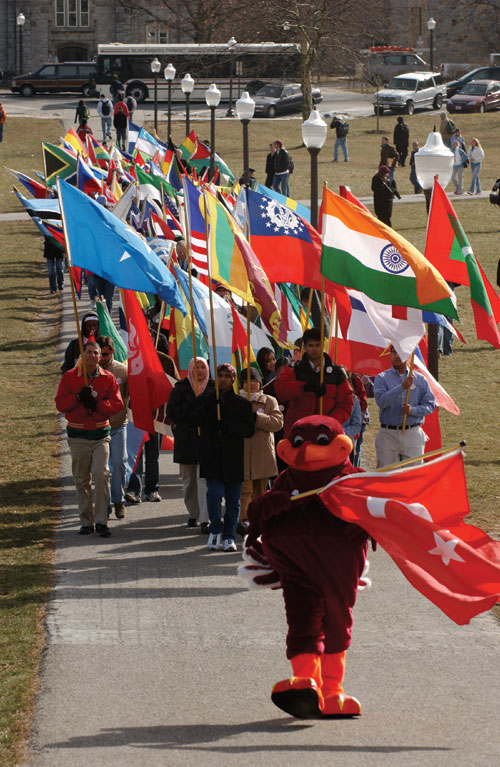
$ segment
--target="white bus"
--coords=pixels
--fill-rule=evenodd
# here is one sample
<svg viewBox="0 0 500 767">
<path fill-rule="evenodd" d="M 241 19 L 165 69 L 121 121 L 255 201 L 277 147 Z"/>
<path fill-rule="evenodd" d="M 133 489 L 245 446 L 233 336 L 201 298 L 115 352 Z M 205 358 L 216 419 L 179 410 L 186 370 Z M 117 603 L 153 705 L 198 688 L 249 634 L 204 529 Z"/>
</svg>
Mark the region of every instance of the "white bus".
<svg viewBox="0 0 500 767">
<path fill-rule="evenodd" d="M 127 95 L 132 95 L 138 103 L 154 98 L 154 77 L 151 71 L 151 63 L 156 56 L 160 60 L 161 68 L 158 78 L 158 100 L 167 100 L 168 88 L 163 72 L 166 65 L 171 62 L 177 72 L 172 84 L 172 101 L 186 101 L 179 81 L 189 72 L 195 83 L 190 100 L 204 102 L 206 90 L 213 81 L 221 91 L 221 100 L 226 102 L 229 98 L 231 69 L 233 74 L 233 97 L 238 98 L 242 91 L 254 93 L 265 84 L 274 82 L 295 81 L 300 78 L 300 53 L 298 44 L 265 43 L 247 44 L 236 44 L 230 48 L 227 44 L 131 44 L 113 43 L 98 45 L 96 64 L 96 81 L 98 89 L 107 93 L 114 74 L 125 86 Z"/>
</svg>

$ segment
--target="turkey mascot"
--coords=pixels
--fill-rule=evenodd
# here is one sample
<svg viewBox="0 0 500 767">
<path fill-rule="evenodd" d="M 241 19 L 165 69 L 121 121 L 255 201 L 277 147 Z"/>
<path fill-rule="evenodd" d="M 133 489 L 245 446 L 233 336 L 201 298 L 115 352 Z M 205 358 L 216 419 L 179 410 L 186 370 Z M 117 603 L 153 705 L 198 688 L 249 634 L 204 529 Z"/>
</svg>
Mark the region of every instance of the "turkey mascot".
<svg viewBox="0 0 500 767">
<path fill-rule="evenodd" d="M 275 684 L 272 693 L 272 700 L 280 709 L 298 718 L 352 717 L 362 714 L 358 699 L 345 694 L 342 686 L 346 651 L 351 642 L 352 610 L 365 566 L 368 544 L 368 534 L 356 525 L 345 522 L 330 513 L 316 494 L 293 501 L 293 496 L 323 487 L 335 478 L 363 470 L 352 466 L 349 457 L 353 444 L 337 420 L 326 416 L 314 415 L 299 420 L 293 425 L 289 438 L 278 442 L 277 453 L 289 465 L 275 481 L 272 489 L 253 501 L 248 509 L 249 533 L 245 540 L 244 559 L 247 564 L 239 567 L 240 575 L 250 578 L 250 587 L 282 587 L 288 625 L 287 658 L 291 661 L 293 676 Z"/>
</svg>

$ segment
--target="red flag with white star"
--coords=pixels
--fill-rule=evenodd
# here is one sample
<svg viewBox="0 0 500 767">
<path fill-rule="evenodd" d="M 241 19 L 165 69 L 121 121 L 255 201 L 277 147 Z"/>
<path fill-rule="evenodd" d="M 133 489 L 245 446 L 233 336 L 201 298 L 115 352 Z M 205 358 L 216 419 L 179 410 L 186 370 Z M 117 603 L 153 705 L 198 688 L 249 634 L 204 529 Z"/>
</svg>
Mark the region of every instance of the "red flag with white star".
<svg viewBox="0 0 500 767">
<path fill-rule="evenodd" d="M 319 495 L 329 511 L 344 520 L 357 524 L 368 532 L 388 553 L 412 585 L 458 624 L 466 624 L 476 615 L 488 610 L 500 599 L 500 542 L 494 541 L 480 529 L 463 521 L 470 510 L 467 492 L 462 452 L 458 449 L 423 465 L 384 472 L 369 472 L 342 477 L 330 483 Z"/>
</svg>

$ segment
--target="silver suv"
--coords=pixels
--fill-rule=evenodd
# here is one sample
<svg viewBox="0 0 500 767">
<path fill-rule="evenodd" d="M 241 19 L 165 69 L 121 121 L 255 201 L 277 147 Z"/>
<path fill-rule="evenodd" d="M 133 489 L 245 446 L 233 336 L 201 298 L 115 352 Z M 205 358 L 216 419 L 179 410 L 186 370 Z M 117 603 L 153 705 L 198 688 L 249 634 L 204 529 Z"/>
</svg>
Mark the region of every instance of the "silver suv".
<svg viewBox="0 0 500 767">
<path fill-rule="evenodd" d="M 405 112 L 412 115 L 416 108 L 427 108 L 440 109 L 447 90 L 442 83 L 442 77 L 439 73 L 427 72 L 412 72 L 394 77 L 385 88 L 376 92 L 372 98 L 374 105 L 375 113 L 382 114 L 385 109 L 395 112 Z"/>
</svg>

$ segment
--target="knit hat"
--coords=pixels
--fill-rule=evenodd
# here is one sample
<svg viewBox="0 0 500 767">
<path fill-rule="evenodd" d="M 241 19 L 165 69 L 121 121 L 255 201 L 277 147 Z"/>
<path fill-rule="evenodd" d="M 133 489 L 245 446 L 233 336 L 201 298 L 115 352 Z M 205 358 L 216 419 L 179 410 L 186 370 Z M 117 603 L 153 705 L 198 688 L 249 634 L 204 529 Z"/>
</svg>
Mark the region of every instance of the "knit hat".
<svg viewBox="0 0 500 767">
<path fill-rule="evenodd" d="M 217 366 L 217 372 L 225 371 L 226 372 L 231 376 L 233 382 L 235 381 L 236 377 L 236 371 L 234 367 L 230 364 L 228 363 L 223 363 Z"/>
<path fill-rule="evenodd" d="M 258 370 L 254 367 L 250 367 L 250 379 L 253 380 L 258 381 L 262 387 L 262 378 Z M 240 374 L 240 384 L 243 388 L 244 383 L 248 381 L 248 369 L 243 369 Z"/>
<path fill-rule="evenodd" d="M 380 167 L 379 165 L 378 174 L 381 175 L 385 175 L 390 172 L 390 171 L 389 167 L 385 165 L 381 165 Z"/>
</svg>

